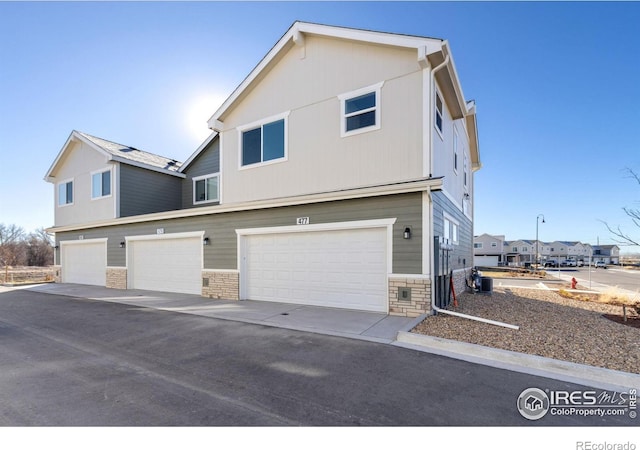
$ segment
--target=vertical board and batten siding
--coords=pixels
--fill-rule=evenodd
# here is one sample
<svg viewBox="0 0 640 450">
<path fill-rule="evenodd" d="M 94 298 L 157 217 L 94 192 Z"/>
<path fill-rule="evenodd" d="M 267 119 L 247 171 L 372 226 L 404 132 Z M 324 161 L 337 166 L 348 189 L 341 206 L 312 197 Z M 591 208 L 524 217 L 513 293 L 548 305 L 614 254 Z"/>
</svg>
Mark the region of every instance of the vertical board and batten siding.
<svg viewBox="0 0 640 450">
<path fill-rule="evenodd" d="M 79 234 L 85 239 L 108 237 L 107 250 L 108 266 L 122 267 L 126 266 L 126 249 L 118 246 L 125 236 L 148 235 L 156 234 L 158 228 L 162 228 L 165 234 L 195 231 L 203 231 L 210 240 L 210 245 L 204 247 L 204 269 L 237 270 L 237 241 L 236 229 L 287 226 L 295 225 L 297 217 L 309 217 L 312 224 L 391 218 L 398 218 L 393 228 L 393 273 L 420 274 L 422 269 L 422 193 L 411 193 L 361 199 L 346 200 L 314 204 L 215 214 L 185 218 L 163 220 L 137 224 L 121 225 L 71 232 L 61 232 L 56 234 L 57 241 L 78 239 Z M 403 231 L 406 226 L 412 227 L 412 239 L 403 239 Z"/>
<path fill-rule="evenodd" d="M 194 205 L 193 198 L 193 179 L 200 176 L 218 173 L 220 172 L 220 158 L 219 139 L 215 138 L 189 165 L 184 172 L 186 177 L 182 182 L 182 209 L 206 206 L 211 206 L 217 203 L 206 203 L 199 205 Z"/>
<path fill-rule="evenodd" d="M 458 244 L 453 246 L 453 250 L 450 256 L 450 269 L 455 270 L 472 267 L 473 263 L 473 225 L 471 220 L 446 197 L 444 193 L 438 191 L 432 193 L 433 207 L 433 222 L 434 236 L 444 236 L 444 213 L 448 214 L 452 219 L 458 222 Z"/>
<path fill-rule="evenodd" d="M 120 164 L 120 217 L 126 217 L 151 213 L 175 210 L 181 208 L 181 178 L 135 167 L 125 164 Z"/>
</svg>

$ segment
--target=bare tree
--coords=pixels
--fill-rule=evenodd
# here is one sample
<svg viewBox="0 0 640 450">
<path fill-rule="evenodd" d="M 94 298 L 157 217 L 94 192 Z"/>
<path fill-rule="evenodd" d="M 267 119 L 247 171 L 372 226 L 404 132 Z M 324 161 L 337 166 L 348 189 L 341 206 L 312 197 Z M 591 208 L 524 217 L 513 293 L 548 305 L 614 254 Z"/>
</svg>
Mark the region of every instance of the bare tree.
<svg viewBox="0 0 640 450">
<path fill-rule="evenodd" d="M 40 228 L 28 235 L 24 242 L 26 257 L 26 262 L 28 266 L 45 266 L 53 264 L 53 254 L 52 241 L 50 237 L 43 228 Z"/>
<path fill-rule="evenodd" d="M 14 224 L 8 225 L 0 224 L 0 264 L 4 265 L 5 267 L 11 265 L 18 265 L 24 262 L 25 255 L 24 246 L 21 244 L 24 237 L 24 230 Z"/>
<path fill-rule="evenodd" d="M 640 237 L 636 237 L 632 234 L 623 231 L 620 226 L 614 227 L 610 226 L 608 223 L 603 221 L 604 224 L 610 232 L 615 236 L 614 241 L 623 244 L 640 246 Z M 625 207 L 623 209 L 628 216 L 629 216 L 636 227 L 640 228 L 640 209 Z M 635 172 L 631 169 L 627 168 L 627 170 L 629 177 L 634 179 L 640 186 L 640 175 Z"/>
</svg>

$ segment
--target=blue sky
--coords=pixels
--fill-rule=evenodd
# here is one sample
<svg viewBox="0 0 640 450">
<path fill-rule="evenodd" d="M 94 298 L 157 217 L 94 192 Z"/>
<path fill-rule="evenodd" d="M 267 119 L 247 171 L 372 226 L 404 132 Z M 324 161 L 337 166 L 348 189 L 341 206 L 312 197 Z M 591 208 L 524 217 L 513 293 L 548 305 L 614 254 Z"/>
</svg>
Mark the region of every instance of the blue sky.
<svg viewBox="0 0 640 450">
<path fill-rule="evenodd" d="M 0 2 L 0 223 L 14 223 L 28 230 L 53 225 L 53 187 L 42 178 L 73 129 L 185 161 L 208 134 L 206 120 L 296 20 L 442 38 L 449 40 L 466 99 L 476 99 L 482 168 L 476 175 L 475 233 L 505 234 L 507 239 L 534 238 L 537 214 L 545 214 L 546 223 L 540 226 L 540 239 L 612 243 L 612 237 L 600 220 L 640 236 L 640 231 L 622 211 L 622 207 L 639 207 L 640 186 L 625 175 L 626 167 L 640 172 L 640 33 L 640 2 L 578 2 L 491 2 L 281 2 L 138 2 Z"/>
</svg>

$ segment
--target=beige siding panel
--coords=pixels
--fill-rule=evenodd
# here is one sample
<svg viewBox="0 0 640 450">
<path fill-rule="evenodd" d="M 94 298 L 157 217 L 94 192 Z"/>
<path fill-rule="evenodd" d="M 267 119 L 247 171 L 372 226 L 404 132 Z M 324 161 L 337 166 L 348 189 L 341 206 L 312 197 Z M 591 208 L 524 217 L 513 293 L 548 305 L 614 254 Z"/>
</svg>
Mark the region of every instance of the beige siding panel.
<svg viewBox="0 0 640 450">
<path fill-rule="evenodd" d="M 328 39 L 308 39 L 306 58 L 300 60 L 300 52 L 293 48 L 225 120 L 223 136 L 223 190 L 225 204 L 342 189 L 420 178 L 422 174 L 422 72 L 417 65 L 415 52 L 379 46 L 340 42 Z M 239 133 L 234 127 L 254 122 L 290 110 L 288 122 L 288 153 L 286 161 L 259 167 L 239 169 Z M 344 138 L 340 137 L 340 102 L 337 96 L 384 81 L 380 101 L 382 129 Z M 344 70 L 351 66 L 355 70 Z"/>
<path fill-rule="evenodd" d="M 112 171 L 112 195 L 101 199 L 92 200 L 91 172 L 112 167 L 107 161 L 106 157 L 84 143 L 75 143 L 71 150 L 67 152 L 63 161 L 58 165 L 60 169 L 55 173 L 54 192 L 55 226 L 61 226 L 115 218 L 114 193 L 116 171 Z M 73 204 L 60 207 L 58 203 L 58 182 L 73 179 Z"/>
</svg>

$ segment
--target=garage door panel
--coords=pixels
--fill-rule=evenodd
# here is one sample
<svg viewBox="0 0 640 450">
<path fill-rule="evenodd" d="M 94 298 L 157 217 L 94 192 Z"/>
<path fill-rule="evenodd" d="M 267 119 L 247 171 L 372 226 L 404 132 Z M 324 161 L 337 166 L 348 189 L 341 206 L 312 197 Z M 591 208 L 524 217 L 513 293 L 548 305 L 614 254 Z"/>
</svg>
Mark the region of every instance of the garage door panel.
<svg viewBox="0 0 640 450">
<path fill-rule="evenodd" d="M 246 281 L 245 293 L 248 299 L 316 305 L 383 312 L 387 312 L 387 228 L 358 229 L 255 235 L 247 236 L 244 250 Z"/>
<path fill-rule="evenodd" d="M 61 243 L 62 282 L 67 283 L 74 283 L 91 285 L 106 286 L 106 281 L 107 251 L 106 242 L 86 243 L 74 243 L 72 244 Z"/>
<path fill-rule="evenodd" d="M 136 289 L 150 290 L 201 295 L 202 261 L 202 242 L 200 237 L 190 237 L 188 238 L 174 238 L 131 240 L 129 244 L 129 287 Z"/>
</svg>

